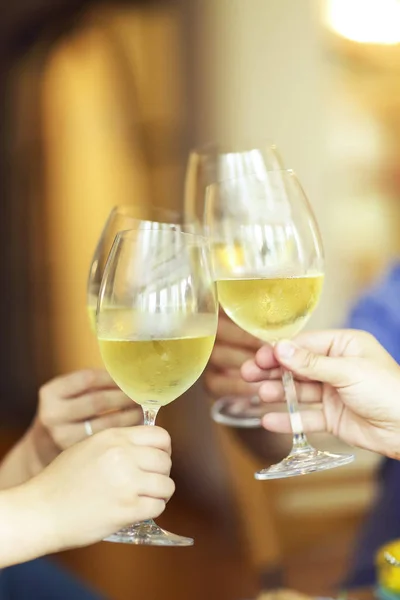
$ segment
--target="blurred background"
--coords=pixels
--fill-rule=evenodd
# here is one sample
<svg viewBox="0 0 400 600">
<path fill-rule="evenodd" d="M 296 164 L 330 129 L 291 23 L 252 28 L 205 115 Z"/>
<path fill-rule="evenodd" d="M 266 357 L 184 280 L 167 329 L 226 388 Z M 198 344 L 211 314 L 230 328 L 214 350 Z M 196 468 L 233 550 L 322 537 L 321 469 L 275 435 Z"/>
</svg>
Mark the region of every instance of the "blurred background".
<svg viewBox="0 0 400 600">
<path fill-rule="evenodd" d="M 274 139 L 288 165 L 298 173 L 320 222 L 327 255 L 326 283 L 323 300 L 309 327 L 342 326 L 355 299 L 397 258 L 400 250 L 400 4 L 397 0 L 141 0 L 98 2 L 94 0 L 14 0 L 2 9 L 0 28 L 0 107 L 1 263 L 3 292 L 0 296 L 0 324 L 5 351 L 0 365 L 2 452 L 18 438 L 33 416 L 39 385 L 56 374 L 101 364 L 95 341 L 88 327 L 85 302 L 87 272 L 96 240 L 111 208 L 119 203 L 139 202 L 181 207 L 186 156 L 191 147 L 210 140 L 244 143 Z M 104 544 L 56 557 L 112 599 L 143 598 L 230 600 L 253 597 L 261 587 L 281 583 L 311 593 L 329 593 L 345 572 L 352 541 L 374 496 L 378 458 L 360 451 L 354 465 L 315 476 L 277 482 L 255 483 L 252 473 L 260 463 L 244 449 L 234 432 L 210 423 L 208 403 L 200 385 L 161 414 L 161 422 L 170 430 L 174 444 L 174 474 L 178 488 L 162 522 L 173 531 L 197 538 L 194 549 L 135 548 Z M 335 446 L 332 440 L 317 440 L 317 444 Z"/>
</svg>

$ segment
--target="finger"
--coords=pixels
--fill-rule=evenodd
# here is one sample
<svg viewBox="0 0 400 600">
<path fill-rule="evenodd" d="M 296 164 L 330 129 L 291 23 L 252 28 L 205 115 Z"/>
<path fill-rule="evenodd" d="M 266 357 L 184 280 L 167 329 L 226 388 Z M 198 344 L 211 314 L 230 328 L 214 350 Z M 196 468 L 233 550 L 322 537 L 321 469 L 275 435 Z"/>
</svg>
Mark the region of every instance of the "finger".
<svg viewBox="0 0 400 600">
<path fill-rule="evenodd" d="M 277 359 L 274 352 L 274 347 L 270 345 L 266 344 L 261 347 L 258 351 L 255 356 L 255 363 L 260 369 L 265 370 L 269 370 L 279 368 L 280 364 Z"/>
<path fill-rule="evenodd" d="M 143 472 L 138 487 L 139 495 L 168 501 L 175 491 L 175 485 L 172 479 L 166 476 L 155 473 L 147 473 Z"/>
<path fill-rule="evenodd" d="M 101 388 L 112 388 L 117 386 L 106 370 L 102 369 L 89 369 L 75 372 L 57 377 L 49 382 L 42 388 L 42 392 L 47 393 L 60 398 L 72 398 L 80 395 L 90 390 Z"/>
<path fill-rule="evenodd" d="M 94 434 L 107 429 L 114 428 L 132 427 L 140 425 L 143 421 L 143 414 L 141 408 L 136 405 L 135 407 L 125 410 L 104 415 L 90 420 L 90 423 Z M 80 423 L 75 426 L 81 427 L 84 424 Z"/>
<path fill-rule="evenodd" d="M 205 372 L 203 381 L 207 391 L 213 397 L 218 398 L 235 395 L 236 396 L 250 397 L 257 394 L 258 392 L 259 385 L 245 382 L 240 376 L 234 377 L 222 374 L 210 369 Z"/>
<path fill-rule="evenodd" d="M 254 359 L 245 362 L 241 368 L 241 374 L 244 380 L 248 382 L 259 382 L 267 380 L 278 380 L 282 378 L 282 371 L 281 367 L 272 367 L 269 369 L 265 368 L 260 368 Z"/>
<path fill-rule="evenodd" d="M 293 340 L 295 344 L 315 354 L 326 356 L 336 357 L 345 355 L 348 356 L 370 356 L 374 357 L 376 355 L 377 343 L 376 339 L 370 334 L 364 331 L 356 330 L 334 330 L 312 331 L 302 332 Z"/>
<path fill-rule="evenodd" d="M 99 433 L 112 427 L 118 428 L 133 427 L 141 425 L 143 419 L 141 410 L 137 407 L 131 409 L 92 420 L 88 419 L 93 434 Z M 78 423 L 71 423 L 54 426 L 51 431 L 53 439 L 60 448 L 65 449 L 87 438 L 88 435 L 85 427 L 85 423 L 82 421 Z"/>
<path fill-rule="evenodd" d="M 132 516 L 127 523 L 123 524 L 128 526 L 132 521 L 137 522 L 144 521 L 150 519 L 155 519 L 161 515 L 164 511 L 166 506 L 165 500 L 143 496 L 136 499 L 132 508 Z"/>
<path fill-rule="evenodd" d="M 322 384 L 314 382 L 295 382 L 295 385 L 299 402 L 308 404 L 315 403 L 320 403 L 322 400 Z M 268 381 L 261 384 L 258 394 L 261 400 L 268 403 L 283 402 L 285 399 L 284 389 L 281 381 Z"/>
<path fill-rule="evenodd" d="M 333 348 L 342 346 L 343 342 L 347 345 L 352 338 L 354 333 L 350 330 L 324 330 L 320 331 L 309 331 L 300 333 L 294 340 L 295 344 L 304 348 L 316 354 L 327 356 L 331 354 Z"/>
<path fill-rule="evenodd" d="M 258 350 L 262 344 L 262 342 L 250 334 L 240 328 L 230 319 L 225 315 L 220 315 L 217 331 L 217 342 L 231 346 L 235 346 L 243 349 L 252 350 Z"/>
<path fill-rule="evenodd" d="M 64 421 L 78 422 L 83 420 L 96 418 L 106 412 L 121 411 L 135 407 L 139 407 L 119 389 L 111 389 L 109 390 L 103 390 L 82 395 L 78 398 L 65 400 L 60 408 L 60 419 Z"/>
<path fill-rule="evenodd" d="M 287 413 L 271 413 L 266 414 L 262 419 L 262 426 L 269 431 L 277 433 L 292 433 L 292 429 L 289 414 Z M 309 411 L 302 411 L 301 416 L 303 427 L 305 433 L 319 433 L 327 431 L 327 426 L 324 414 L 322 410 L 313 410 Z"/>
<path fill-rule="evenodd" d="M 172 463 L 170 455 L 166 452 L 159 449 L 150 447 L 138 454 L 137 461 L 138 466 L 142 471 L 156 473 L 169 476 Z"/>
<path fill-rule="evenodd" d="M 311 380 L 325 382 L 337 387 L 343 387 L 352 383 L 354 372 L 354 363 L 348 358 L 343 357 L 338 358 L 316 354 L 308 349 L 299 346 L 293 342 L 284 340 L 278 343 L 274 350 L 277 358 L 281 364 L 296 374 Z"/>
<path fill-rule="evenodd" d="M 128 432 L 130 442 L 137 446 L 150 446 L 164 451 L 171 455 L 171 440 L 170 436 L 166 430 L 157 426 L 136 426 Z"/>
<path fill-rule="evenodd" d="M 209 361 L 212 366 L 219 369 L 240 369 L 244 362 L 253 358 L 255 353 L 245 349 L 244 349 L 217 343 L 214 347 Z"/>
</svg>

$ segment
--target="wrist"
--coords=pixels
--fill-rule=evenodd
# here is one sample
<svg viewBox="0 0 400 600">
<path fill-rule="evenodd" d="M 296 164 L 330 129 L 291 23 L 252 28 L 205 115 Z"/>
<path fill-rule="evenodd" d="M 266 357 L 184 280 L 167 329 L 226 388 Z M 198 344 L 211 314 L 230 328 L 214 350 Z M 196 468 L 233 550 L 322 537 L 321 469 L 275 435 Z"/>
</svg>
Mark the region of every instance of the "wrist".
<svg viewBox="0 0 400 600">
<path fill-rule="evenodd" d="M 45 431 L 43 436 L 40 432 L 39 426 L 34 423 L 28 430 L 21 439 L 8 453 L 1 463 L 0 474 L 0 489 L 10 489 L 20 485 L 27 481 L 42 471 L 46 463 L 44 462 L 41 451 L 41 446 L 43 446 Z"/>
<path fill-rule="evenodd" d="M 399 435 L 396 435 L 394 441 L 393 439 L 393 444 L 391 444 L 385 445 L 380 453 L 385 456 L 386 456 L 391 459 L 395 460 L 400 461 L 400 445 L 399 441 L 400 437 Z"/>
<path fill-rule="evenodd" d="M 37 535 L 40 540 L 40 546 L 39 550 L 41 555 L 52 553 L 66 548 L 67 544 L 62 531 L 63 519 L 62 510 L 60 510 L 59 500 L 53 490 L 47 472 L 47 468 L 43 473 L 20 486 L 16 490 L 17 503 L 24 514 L 24 520 L 35 540 Z"/>
<path fill-rule="evenodd" d="M 45 503 L 41 499 L 41 495 L 35 485 L 30 483 L 6 490 L 0 493 L 0 525 L 2 541 L 0 548 L 0 563 L 1 567 L 23 562 L 54 552 L 58 549 L 57 540 L 52 525 L 52 520 Z"/>
<path fill-rule="evenodd" d="M 31 478 L 37 475 L 57 457 L 61 450 L 58 448 L 47 430 L 39 420 L 36 417 L 33 423 L 27 433 L 25 440 L 27 451 L 27 467 Z"/>
</svg>

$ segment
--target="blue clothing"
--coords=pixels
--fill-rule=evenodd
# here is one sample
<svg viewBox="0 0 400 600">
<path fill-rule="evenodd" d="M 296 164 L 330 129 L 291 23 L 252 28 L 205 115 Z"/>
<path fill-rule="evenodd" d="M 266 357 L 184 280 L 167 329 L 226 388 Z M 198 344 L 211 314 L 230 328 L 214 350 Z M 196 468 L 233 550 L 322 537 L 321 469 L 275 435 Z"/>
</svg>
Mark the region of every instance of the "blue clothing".
<svg viewBox="0 0 400 600">
<path fill-rule="evenodd" d="M 70 574 L 48 560 L 40 559 L 7 568 L 0 572 L 0 600 L 102 600 L 100 596 L 88 589 Z"/>
<path fill-rule="evenodd" d="M 346 586 L 357 587 L 373 584 L 375 579 L 375 555 L 378 548 L 387 542 L 400 537 L 400 462 L 390 459 L 384 459 L 379 474 L 379 489 L 373 505 L 357 541 L 352 566 L 346 582 Z M 396 263 L 379 282 L 362 297 L 352 311 L 347 324 L 348 328 L 365 330 L 373 334 L 398 363 L 400 363 L 400 263 Z"/>
</svg>

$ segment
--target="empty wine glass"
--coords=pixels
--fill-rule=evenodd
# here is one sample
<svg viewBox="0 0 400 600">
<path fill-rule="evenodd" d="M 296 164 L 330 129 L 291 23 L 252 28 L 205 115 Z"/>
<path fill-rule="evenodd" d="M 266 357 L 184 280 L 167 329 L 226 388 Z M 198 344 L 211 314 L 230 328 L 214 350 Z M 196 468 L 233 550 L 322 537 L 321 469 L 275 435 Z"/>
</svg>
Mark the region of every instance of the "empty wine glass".
<svg viewBox="0 0 400 600">
<path fill-rule="evenodd" d="M 322 290 L 324 275 L 324 263 L 322 243 L 317 223 L 305 194 L 294 172 L 282 170 L 269 172 L 212 184 L 207 191 L 205 220 L 212 247 L 212 255 L 219 300 L 226 313 L 238 326 L 262 340 L 273 344 L 283 338 L 291 338 L 303 328 L 317 305 Z M 256 473 L 256 479 L 274 479 L 310 473 L 349 464 L 355 457 L 351 454 L 336 454 L 317 450 L 310 445 L 304 433 L 298 403 L 296 390 L 292 374 L 286 369 L 283 374 L 283 384 L 293 432 L 293 446 L 289 455 L 279 463 Z"/>
</svg>

